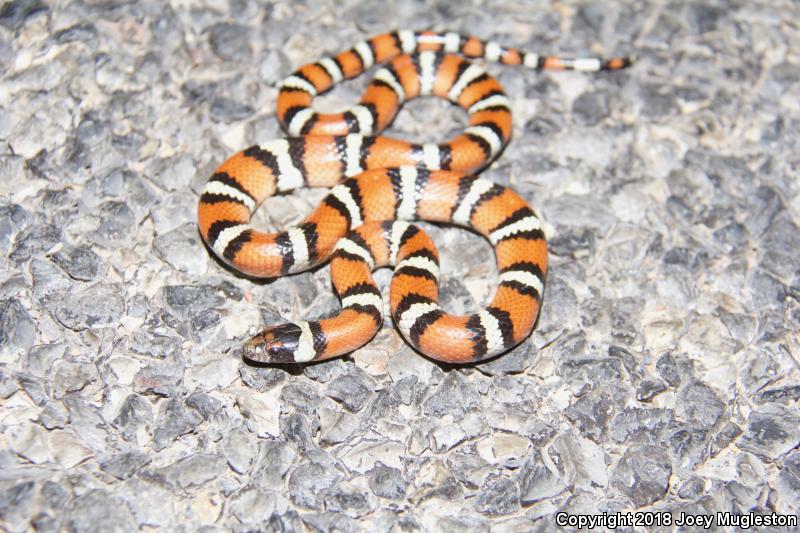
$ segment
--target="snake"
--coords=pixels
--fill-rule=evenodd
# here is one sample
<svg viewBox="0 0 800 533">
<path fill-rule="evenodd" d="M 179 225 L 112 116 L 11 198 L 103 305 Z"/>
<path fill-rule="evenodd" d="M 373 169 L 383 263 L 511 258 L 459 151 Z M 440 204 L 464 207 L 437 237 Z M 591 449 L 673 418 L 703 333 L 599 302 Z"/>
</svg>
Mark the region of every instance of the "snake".
<svg viewBox="0 0 800 533">
<path fill-rule="evenodd" d="M 547 272 L 547 247 L 543 221 L 521 196 L 509 188 L 474 175 L 500 155 L 512 134 L 511 104 L 500 83 L 471 58 L 540 70 L 612 71 L 629 67 L 631 58 L 571 58 L 531 53 L 454 32 L 400 30 L 371 37 L 338 54 L 304 65 L 280 82 L 275 115 L 288 136 L 246 148 L 224 161 L 208 179 L 198 203 L 198 227 L 206 246 L 221 262 L 244 275 L 257 278 L 274 278 L 307 270 L 331 260 L 331 283 L 343 306 L 337 315 L 319 320 L 298 320 L 270 325 L 246 340 L 239 351 L 250 361 L 275 364 L 317 362 L 349 353 L 367 344 L 382 326 L 384 306 L 380 291 L 371 274 L 375 268 L 394 266 L 388 308 L 402 336 L 420 353 L 438 361 L 457 364 L 481 361 L 508 351 L 530 335 L 539 314 Z M 412 221 L 418 220 L 458 225 L 482 234 L 492 245 L 499 273 L 498 286 L 490 304 L 476 313 L 461 316 L 446 313 L 439 303 L 439 253 L 430 237 Z M 460 134 L 445 143 L 415 143 L 381 134 L 392 122 L 403 103 L 420 96 L 438 96 L 466 110 L 469 122 Z M 331 189 L 307 218 L 283 231 L 266 233 L 251 226 L 252 214 L 266 198 L 302 187 L 323 187 Z M 344 80 L 355 78 L 375 66 L 379 66 L 358 103 L 341 113 L 323 114 L 313 108 L 313 99 Z"/>
</svg>

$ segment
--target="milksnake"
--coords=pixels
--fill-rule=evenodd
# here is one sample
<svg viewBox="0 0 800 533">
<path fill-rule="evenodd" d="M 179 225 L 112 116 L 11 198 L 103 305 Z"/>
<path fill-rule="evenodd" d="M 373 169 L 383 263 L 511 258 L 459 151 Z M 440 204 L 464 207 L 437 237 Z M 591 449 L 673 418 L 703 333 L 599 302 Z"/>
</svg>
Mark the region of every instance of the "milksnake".
<svg viewBox="0 0 800 533">
<path fill-rule="evenodd" d="M 283 363 L 318 361 L 348 353 L 367 343 L 381 327 L 384 305 L 370 271 L 383 266 L 395 266 L 390 289 L 390 310 L 401 334 L 420 352 L 439 361 L 462 363 L 483 360 L 510 349 L 530 335 L 538 314 L 547 270 L 547 249 L 542 222 L 518 193 L 472 174 L 493 161 L 510 139 L 512 128 L 510 103 L 498 81 L 466 57 L 541 70 L 574 70 L 591 72 L 626 68 L 631 60 L 542 56 L 451 32 L 415 32 L 406 30 L 378 35 L 336 55 L 303 66 L 281 82 L 277 102 L 277 118 L 290 136 L 248 148 L 225 161 L 208 180 L 198 204 L 199 229 L 205 243 L 221 261 L 249 276 L 270 278 L 306 270 L 331 259 L 331 277 L 343 309 L 337 316 L 317 321 L 295 321 L 268 327 L 245 342 L 241 353 L 256 362 Z M 413 220 L 451 223 L 473 229 L 488 239 L 493 246 L 500 275 L 498 288 L 492 302 L 480 312 L 466 316 L 447 315 L 438 304 L 439 253 L 426 233 L 407 222 Z M 448 142 L 415 144 L 380 134 L 392 121 L 404 101 L 427 95 L 443 97 L 467 110 L 469 123 L 461 134 Z M 251 216 L 260 203 L 271 195 L 300 187 L 333 187 L 319 206 L 299 224 L 279 233 L 262 233 L 250 225 Z M 358 104 L 339 114 L 321 114 L 312 109 L 313 98 L 343 80 L 356 77 L 374 65 L 381 65 Z"/>
</svg>

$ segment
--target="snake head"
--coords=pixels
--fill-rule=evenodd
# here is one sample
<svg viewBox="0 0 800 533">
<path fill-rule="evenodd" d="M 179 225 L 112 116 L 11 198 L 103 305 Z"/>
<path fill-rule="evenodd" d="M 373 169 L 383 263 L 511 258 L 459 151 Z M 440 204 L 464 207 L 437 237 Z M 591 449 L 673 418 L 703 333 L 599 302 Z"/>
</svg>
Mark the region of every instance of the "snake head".
<svg viewBox="0 0 800 533">
<path fill-rule="evenodd" d="M 246 341 L 242 348 L 242 355 L 249 360 L 264 363 L 291 363 L 296 362 L 294 357 L 297 350 L 301 333 L 301 328 L 292 322 L 268 327 Z"/>
</svg>

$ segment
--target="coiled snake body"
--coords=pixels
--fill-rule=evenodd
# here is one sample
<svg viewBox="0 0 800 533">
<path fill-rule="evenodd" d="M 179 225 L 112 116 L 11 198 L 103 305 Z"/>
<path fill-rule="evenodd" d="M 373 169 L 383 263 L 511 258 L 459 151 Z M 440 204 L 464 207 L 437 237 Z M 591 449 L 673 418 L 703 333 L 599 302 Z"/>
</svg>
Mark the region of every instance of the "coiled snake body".
<svg viewBox="0 0 800 533">
<path fill-rule="evenodd" d="M 248 148 L 225 161 L 210 178 L 200 198 L 198 209 L 199 230 L 210 249 L 226 264 L 252 277 L 274 277 L 306 270 L 331 258 L 331 278 L 344 308 L 336 316 L 318 321 L 297 321 L 268 327 L 244 343 L 243 355 L 254 361 L 280 363 L 318 361 L 350 352 L 370 341 L 382 323 L 383 304 L 370 271 L 383 265 L 396 267 L 390 290 L 390 309 L 401 334 L 419 351 L 441 361 L 461 363 L 482 360 L 510 349 L 530 335 L 538 313 L 547 271 L 547 248 L 540 220 L 521 197 L 510 189 L 470 175 L 493 160 L 509 140 L 512 128 L 510 104 L 499 82 L 465 57 L 542 69 L 594 71 L 626 68 L 628 59 L 572 59 L 536 55 L 453 33 L 398 31 L 373 37 L 340 54 L 301 67 L 280 84 L 276 116 L 290 136 Z M 415 219 L 456 224 L 480 232 L 493 246 L 500 274 L 498 290 L 489 306 L 474 315 L 460 316 L 446 314 L 438 304 L 439 255 L 428 235 L 408 222 Z M 403 102 L 421 95 L 442 96 L 469 112 L 469 123 L 461 135 L 445 143 L 414 144 L 378 134 L 389 125 Z M 253 212 L 266 197 L 299 187 L 333 187 L 318 207 L 298 225 L 276 234 L 257 231 L 249 223 Z M 313 98 L 342 80 L 353 78 L 376 64 L 382 64 L 358 104 L 342 114 L 319 114 L 311 108 Z"/>
</svg>

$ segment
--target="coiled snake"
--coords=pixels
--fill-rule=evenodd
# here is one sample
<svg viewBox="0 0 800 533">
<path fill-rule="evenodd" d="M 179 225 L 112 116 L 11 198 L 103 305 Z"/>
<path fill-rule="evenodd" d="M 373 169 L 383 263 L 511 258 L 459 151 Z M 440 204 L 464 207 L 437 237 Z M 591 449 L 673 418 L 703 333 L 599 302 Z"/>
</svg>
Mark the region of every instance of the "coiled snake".
<svg viewBox="0 0 800 533">
<path fill-rule="evenodd" d="M 281 82 L 276 116 L 290 136 L 248 148 L 225 161 L 210 178 L 198 202 L 199 230 L 210 249 L 226 264 L 252 277 L 275 277 L 306 270 L 331 259 L 331 278 L 343 308 L 337 316 L 317 321 L 295 321 L 268 327 L 244 343 L 243 355 L 253 361 L 279 363 L 318 361 L 348 353 L 367 343 L 382 325 L 383 303 L 370 271 L 381 266 L 395 266 L 390 289 L 390 311 L 401 333 L 415 348 L 434 359 L 454 363 L 475 362 L 504 352 L 529 336 L 538 315 L 547 269 L 547 247 L 540 219 L 519 195 L 507 188 L 469 174 L 491 163 L 507 143 L 512 131 L 510 103 L 498 81 L 466 57 L 537 69 L 594 71 L 623 69 L 631 63 L 628 59 L 567 58 L 541 56 L 454 33 L 398 31 L 375 36 L 338 55 L 307 64 Z M 456 224 L 473 229 L 488 239 L 493 246 L 500 275 L 495 298 L 480 312 L 463 317 L 445 313 L 438 303 L 439 252 L 425 232 L 406 221 L 418 220 Z M 467 110 L 470 120 L 463 133 L 448 142 L 416 144 L 379 135 L 392 121 L 403 102 L 424 94 L 443 97 Z M 333 187 L 318 207 L 299 224 L 279 233 L 261 233 L 250 225 L 251 214 L 266 197 L 300 187 Z M 357 105 L 340 114 L 319 114 L 311 108 L 314 97 L 378 64 L 383 63 Z"/>
</svg>

